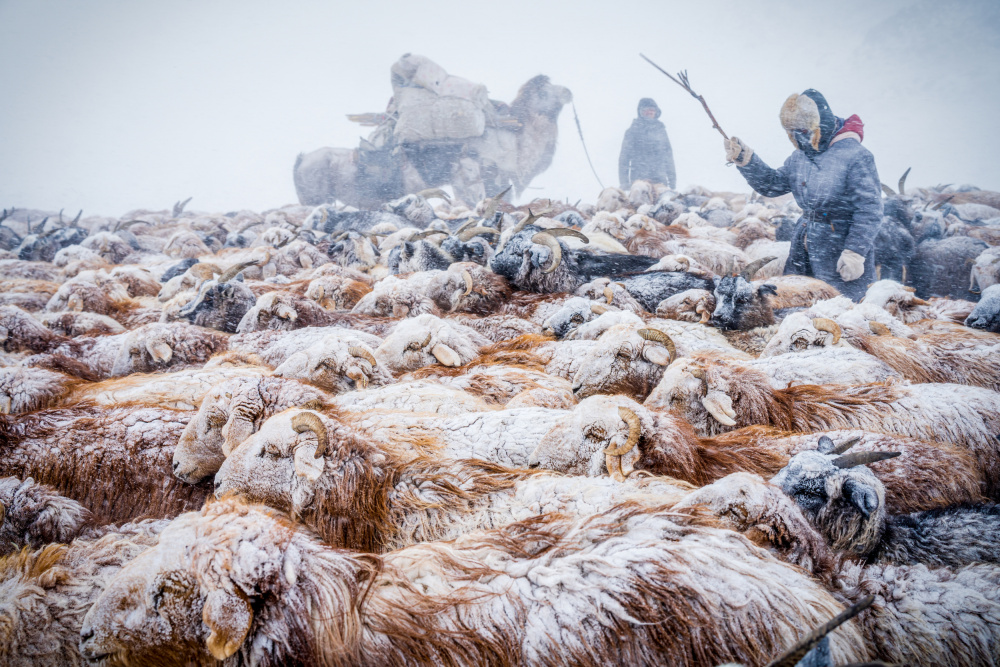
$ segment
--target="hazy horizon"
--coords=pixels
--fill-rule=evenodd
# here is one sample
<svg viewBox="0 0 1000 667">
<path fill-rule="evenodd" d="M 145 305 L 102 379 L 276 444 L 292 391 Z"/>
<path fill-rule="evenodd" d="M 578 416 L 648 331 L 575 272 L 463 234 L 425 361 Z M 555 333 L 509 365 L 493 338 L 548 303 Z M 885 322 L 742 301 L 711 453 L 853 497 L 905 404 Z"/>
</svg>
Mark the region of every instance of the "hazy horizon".
<svg viewBox="0 0 1000 667">
<path fill-rule="evenodd" d="M 641 96 L 657 99 L 673 146 L 680 189 L 697 184 L 716 190 L 749 190 L 736 169 L 725 167 L 722 141 L 695 100 L 638 57 L 640 50 L 669 71 L 686 69 L 727 133 L 738 135 L 774 167 L 783 162 L 792 149 L 776 117 L 786 95 L 812 87 L 824 93 L 837 116 L 860 115 L 883 182 L 893 185 L 908 166 L 911 184 L 966 183 L 1000 191 L 1000 136 L 989 127 L 1000 96 L 1000 4 L 989 0 L 938 3 L 930 0 L 890 0 L 880 3 L 843 0 L 835 9 L 779 0 L 749 4 L 717 0 L 697 4 L 627 1 L 612 4 L 513 2 L 483 7 L 444 1 L 355 5 L 314 1 L 282 3 L 220 1 L 155 3 L 100 0 L 84 3 L 0 1 L 0 86 L 6 102 L 0 109 L 0 207 L 38 208 L 117 216 L 133 208 L 164 208 L 190 196 L 192 210 L 268 209 L 296 201 L 291 172 L 297 153 L 325 146 L 354 147 L 369 130 L 347 121 L 345 114 L 382 110 L 391 94 L 388 68 L 403 52 L 421 53 L 454 74 L 486 85 L 492 98 L 510 101 L 522 83 L 540 73 L 571 89 L 590 152 L 603 185 L 617 185 L 617 152 Z M 595 202 L 600 189 L 584 157 L 569 105 L 561 113 L 559 145 L 551 168 L 535 179 L 521 201 L 540 196 Z"/>
</svg>

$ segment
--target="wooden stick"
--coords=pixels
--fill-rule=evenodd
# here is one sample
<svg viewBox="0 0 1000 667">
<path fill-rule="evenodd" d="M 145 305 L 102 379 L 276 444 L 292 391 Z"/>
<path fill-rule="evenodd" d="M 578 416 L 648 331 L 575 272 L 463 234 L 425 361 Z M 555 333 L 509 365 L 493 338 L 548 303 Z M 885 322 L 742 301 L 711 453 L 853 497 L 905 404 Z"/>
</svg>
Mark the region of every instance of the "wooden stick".
<svg viewBox="0 0 1000 667">
<path fill-rule="evenodd" d="M 673 81 L 683 88 L 702 104 L 704 109 L 713 123 L 713 128 L 719 131 L 725 140 L 729 139 L 726 133 L 722 130 L 708 106 L 703 96 L 698 94 L 691 88 L 686 70 L 679 72 L 676 78 L 655 63 L 643 54 L 638 54 L 653 66 L 664 74 Z"/>
</svg>

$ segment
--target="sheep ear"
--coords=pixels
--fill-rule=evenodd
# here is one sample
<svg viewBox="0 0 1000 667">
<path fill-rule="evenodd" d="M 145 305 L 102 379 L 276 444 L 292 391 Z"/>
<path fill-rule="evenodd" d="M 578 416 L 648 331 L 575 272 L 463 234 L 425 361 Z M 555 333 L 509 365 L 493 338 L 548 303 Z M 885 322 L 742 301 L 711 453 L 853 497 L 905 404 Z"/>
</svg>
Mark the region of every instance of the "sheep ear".
<svg viewBox="0 0 1000 667">
<path fill-rule="evenodd" d="M 670 363 L 670 355 L 669 351 L 666 347 L 658 345 L 646 345 L 643 350 L 642 355 L 648 361 L 657 365 L 664 366 L 668 366 Z"/>
<path fill-rule="evenodd" d="M 219 589 L 208 594 L 203 609 L 203 622 L 211 631 L 206 643 L 209 652 L 218 660 L 225 660 L 234 655 L 247 636 L 252 622 L 253 612 L 247 599 L 241 594 L 233 594 Z"/>
<path fill-rule="evenodd" d="M 304 479 L 309 482 L 315 482 L 321 475 L 323 471 L 325 463 L 325 458 L 321 457 L 317 459 L 315 455 L 316 449 L 314 440 L 304 443 L 297 446 L 294 451 L 293 456 L 294 467 L 296 475 Z"/>
<path fill-rule="evenodd" d="M 842 488 L 842 495 L 867 518 L 879 508 L 879 500 L 877 492 L 873 487 L 864 484 L 856 479 L 849 478 L 844 481 Z"/>
<path fill-rule="evenodd" d="M 456 351 L 444 344 L 438 344 L 433 347 L 431 351 L 438 362 L 445 366 L 456 367 L 461 365 L 461 359 Z"/>
<path fill-rule="evenodd" d="M 253 425 L 251 421 L 245 417 L 233 414 L 222 429 L 223 443 L 223 454 L 228 457 L 238 446 L 253 435 Z"/>
<path fill-rule="evenodd" d="M 169 362 L 172 356 L 172 349 L 167 343 L 158 341 L 147 341 L 146 346 L 147 350 L 154 360 L 164 363 Z"/>
<path fill-rule="evenodd" d="M 835 446 L 832 440 L 827 436 L 822 436 L 818 442 L 817 450 L 821 453 L 828 454 L 834 451 Z"/>
<path fill-rule="evenodd" d="M 764 284 L 759 286 L 758 290 L 758 294 L 761 295 L 766 294 L 777 295 L 777 286 L 769 284 Z"/>
</svg>

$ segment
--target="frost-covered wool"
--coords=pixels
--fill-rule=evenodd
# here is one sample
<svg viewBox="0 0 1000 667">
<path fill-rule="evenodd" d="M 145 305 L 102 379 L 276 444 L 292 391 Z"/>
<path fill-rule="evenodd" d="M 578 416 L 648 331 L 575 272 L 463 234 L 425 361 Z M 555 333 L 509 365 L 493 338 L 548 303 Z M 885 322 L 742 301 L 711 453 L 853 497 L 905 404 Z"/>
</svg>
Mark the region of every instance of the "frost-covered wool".
<svg viewBox="0 0 1000 667">
<path fill-rule="evenodd" d="M 730 473 L 746 471 L 772 477 L 787 463 L 789 458 L 800 451 L 816 449 L 819 436 L 824 435 L 839 443 L 860 437 L 851 451 L 897 451 L 901 456 L 871 465 L 877 476 L 884 483 L 887 509 L 895 513 L 911 512 L 958 504 L 986 501 L 981 494 L 983 476 L 968 451 L 943 444 L 856 430 L 836 430 L 813 434 L 794 433 L 761 426 L 746 427 L 710 438 L 697 437 L 687 422 L 675 413 L 650 409 L 622 396 L 598 395 L 584 399 L 543 437 L 529 459 L 529 467 L 537 466 L 575 475 L 603 476 L 609 474 L 608 464 L 618 467 L 626 474 L 631 470 L 641 470 L 657 475 L 663 475 L 698 485 L 708 484 Z M 619 408 L 626 408 L 639 418 L 640 431 L 634 450 L 621 455 L 620 461 L 609 461 L 604 449 L 622 447 L 628 440 L 630 429 Z M 949 475 L 941 475 L 939 470 L 949 470 Z"/>
<path fill-rule="evenodd" d="M 49 352 L 65 343 L 68 339 L 49 330 L 29 313 L 16 306 L 8 305 L 0 305 L 0 342 L 4 351 L 11 352 L 16 352 L 25 350 L 37 353 Z"/>
<path fill-rule="evenodd" d="M 61 313 L 39 313 L 36 318 L 53 332 L 59 335 L 72 337 L 81 336 L 93 336 L 122 333 L 126 330 L 120 323 L 108 316 L 85 312 L 63 312 Z"/>
<path fill-rule="evenodd" d="M 950 320 L 961 324 L 975 306 L 973 302 L 951 299 L 944 299 L 933 297 L 930 302 L 916 297 L 915 288 L 905 286 L 893 280 L 878 280 L 870 286 L 861 302 L 881 307 L 908 325 L 924 319 L 935 319 Z"/>
<path fill-rule="evenodd" d="M 296 405 L 311 405 L 317 407 L 326 404 L 330 397 L 325 392 L 293 380 L 259 376 L 231 378 L 219 383 L 205 394 L 194 417 L 188 422 L 178 440 L 172 457 L 173 474 L 187 483 L 196 484 L 216 472 L 227 454 L 258 429 L 264 421 L 274 414 Z"/>
<path fill-rule="evenodd" d="M 821 348 L 855 348 L 880 359 L 908 380 L 920 383 L 940 383 L 951 382 L 1000 390 L 1000 335 L 990 339 L 975 335 L 964 335 L 960 332 L 933 332 L 912 338 L 886 334 L 876 334 L 867 325 L 863 329 L 846 325 L 839 329 L 839 334 L 830 332 L 828 323 L 823 330 L 817 328 L 818 322 L 801 313 L 796 313 L 786 318 L 760 356 L 780 359 L 788 352 Z M 839 337 L 838 344 L 832 342 Z"/>
<path fill-rule="evenodd" d="M 450 449 L 434 442 L 410 448 L 391 441 L 375 443 L 337 422 L 319 417 L 325 431 L 319 436 L 328 440 L 325 453 L 316 459 L 317 435 L 314 431 L 297 432 L 291 422 L 304 412 L 294 409 L 273 417 L 227 457 L 215 479 L 217 494 L 233 492 L 288 512 L 316 530 L 329 544 L 374 551 L 435 539 L 449 539 L 479 528 L 494 527 L 548 512 L 564 512 L 586 517 L 630 498 L 643 503 L 667 503 L 691 487 L 668 479 L 651 478 L 620 484 L 606 478 L 592 479 L 513 470 L 488 461 L 457 459 Z"/>
<path fill-rule="evenodd" d="M 427 313 L 439 316 L 442 312 L 419 279 L 412 281 L 392 275 L 384 278 L 374 285 L 372 291 L 362 297 L 354 307 L 352 313 L 372 316 L 400 318 L 405 317 L 414 317 Z"/>
<path fill-rule="evenodd" d="M 995 498 L 1000 491 L 1000 424 L 1000 393 L 984 388 L 942 383 L 906 385 L 876 383 L 859 385 L 799 385 L 775 390 L 765 374 L 755 369 L 734 365 L 723 359 L 706 359 L 698 367 L 687 368 L 686 359 L 676 364 L 645 403 L 648 407 L 679 410 L 700 435 L 712 435 L 755 424 L 769 425 L 786 430 L 809 431 L 854 428 L 947 443 L 967 449 L 975 458 L 984 475 L 986 495 Z"/>
<path fill-rule="evenodd" d="M 80 503 L 93 513 L 96 524 L 127 521 L 144 516 L 172 516 L 199 506 L 209 491 L 208 487 L 187 485 L 171 476 L 171 458 L 177 441 L 191 416 L 189 412 L 126 405 L 109 408 L 90 406 L 39 411 L 30 415 L 0 416 L 0 475 L 33 479 Z"/>
<path fill-rule="evenodd" d="M 657 305 L 655 313 L 660 318 L 690 322 L 707 323 L 715 307 L 715 298 L 711 291 L 706 289 L 692 289 L 680 292 L 662 301 Z"/>
<path fill-rule="evenodd" d="M 525 335 L 542 333 L 542 327 L 525 319 L 516 316 L 499 314 L 490 316 L 454 315 L 448 317 L 453 321 L 473 329 L 494 343 L 510 340 Z"/>
<path fill-rule="evenodd" d="M 306 381 L 324 390 L 335 393 L 366 389 L 369 385 L 378 387 L 393 382 L 392 374 L 384 367 L 377 364 L 374 354 L 375 346 L 369 346 L 357 340 L 348 340 L 338 337 L 328 337 L 307 348 L 289 356 L 274 368 L 274 376 Z"/>
<path fill-rule="evenodd" d="M 463 372 L 455 374 L 444 373 L 453 370 L 439 366 L 427 367 L 401 377 L 400 382 L 412 379 L 431 379 L 447 386 L 456 388 L 481 398 L 488 405 L 498 407 L 547 407 L 557 409 L 569 409 L 578 403 L 568 380 L 542 372 L 543 365 L 536 366 L 520 363 L 505 365 L 477 364 L 475 360 L 466 366 L 455 368 Z"/>
<path fill-rule="evenodd" d="M 350 328 L 334 326 L 310 327 L 286 332 L 280 331 L 264 331 L 245 334 L 237 334 L 229 338 L 228 347 L 229 351 L 245 355 L 256 355 L 265 363 L 275 368 L 292 355 L 305 350 L 323 341 L 329 337 L 351 343 L 358 342 L 371 348 L 381 344 L 382 339 L 375 335 Z M 389 322 L 394 326 L 396 322 Z"/>
<path fill-rule="evenodd" d="M 148 407 L 157 407 L 178 410 L 197 410 L 205 395 L 214 387 L 228 379 L 244 377 L 257 377 L 268 371 L 263 366 L 213 365 L 208 367 L 191 369 L 166 373 L 134 373 L 123 377 L 97 382 L 78 384 L 61 402 L 65 407 L 84 403 L 107 407 L 114 407 L 120 404 L 141 404 Z"/>
<path fill-rule="evenodd" d="M 750 358 L 746 354 L 732 347 L 718 331 L 702 325 L 678 321 L 654 319 L 645 324 L 620 324 L 607 329 L 579 362 L 578 369 L 573 377 L 574 391 L 581 398 L 599 393 L 622 393 L 642 399 L 659 383 L 665 368 L 675 356 L 686 356 L 700 350 L 714 349 L 726 352 L 735 358 Z M 643 336 L 640 332 L 647 332 L 657 331 L 668 336 L 674 348 L 671 352 L 666 344 Z"/>
<path fill-rule="evenodd" d="M 249 664 L 399 665 L 412 664 L 606 665 L 609 660 L 630 664 L 713 664 L 736 660 L 755 662 L 780 653 L 803 628 L 817 625 L 840 612 L 840 605 L 801 572 L 778 561 L 731 531 L 721 531 L 692 516 L 624 505 L 604 516 L 574 521 L 552 515 L 493 531 L 470 535 L 455 542 L 417 545 L 379 557 L 329 549 L 278 513 L 224 499 L 176 520 L 163 534 L 161 542 L 122 570 L 85 617 L 81 647 L 84 656 L 114 655 L 133 665 L 164 654 L 201 663 L 231 657 Z M 837 663 L 866 659 L 867 652 L 852 622 L 831 635 L 832 654 Z"/>
<path fill-rule="evenodd" d="M 459 366 L 467 363 L 479 355 L 480 348 L 490 344 L 489 340 L 470 328 L 448 320 L 444 320 L 429 313 L 401 320 L 375 351 L 375 359 L 391 373 L 398 374 L 438 363 L 447 366 Z"/>
<path fill-rule="evenodd" d="M 315 301 L 327 310 L 350 309 L 371 289 L 366 283 L 356 280 L 339 276 L 327 275 L 311 279 L 305 293 L 306 297 Z"/>
<path fill-rule="evenodd" d="M 0 414 L 11 414 L 31 411 L 53 406 L 62 400 L 76 382 L 70 377 L 64 374 L 40 368 L 17 366 L 0 367 Z"/>
<path fill-rule="evenodd" d="M 771 296 L 769 302 L 773 309 L 777 310 L 789 308 L 808 308 L 820 301 L 834 298 L 840 296 L 836 288 L 823 281 L 811 277 L 798 275 L 778 275 L 769 278 L 755 280 L 753 284 L 758 285 L 765 283 L 772 285 L 776 288 L 776 294 Z M 771 267 L 775 262 L 762 268 L 762 272 Z M 758 277 L 763 274 L 758 272 Z"/>
<path fill-rule="evenodd" d="M 90 519 L 90 513 L 82 505 L 59 494 L 51 487 L 36 483 L 30 477 L 24 480 L 13 477 L 0 478 L 0 550 L 0 557 L 26 546 L 36 549 L 53 542 L 67 542 L 74 538 Z"/>
<path fill-rule="evenodd" d="M 812 573 L 846 604 L 852 604 L 865 595 L 873 595 L 877 598 L 872 606 L 857 617 L 867 644 L 877 659 L 897 664 L 998 665 L 996 647 L 1000 638 L 1000 569 L 992 564 L 972 565 L 954 569 L 945 567 L 929 569 L 924 565 L 859 564 L 848 557 L 833 554 L 820 534 L 808 523 L 798 506 L 777 487 L 752 474 L 736 473 L 700 489 L 678 503 L 677 509 L 704 505 L 725 523 L 761 544 L 766 544 L 783 559 Z"/>
<path fill-rule="evenodd" d="M 49 545 L 34 551 L 28 549 L 0 558 L 0 664 L 11 667 L 64 667 L 87 664 L 79 651 L 81 629 L 87 612 L 122 566 L 157 542 L 159 533 L 169 522 L 161 519 L 126 525 L 89 537 L 79 538 L 67 545 Z"/>
<path fill-rule="evenodd" d="M 343 315 L 328 311 L 312 299 L 285 291 L 272 291 L 257 298 L 255 305 L 246 311 L 236 328 L 236 333 L 247 333 L 270 330 L 287 331 L 308 327 L 325 327 L 339 325 L 343 319 Z"/>
</svg>

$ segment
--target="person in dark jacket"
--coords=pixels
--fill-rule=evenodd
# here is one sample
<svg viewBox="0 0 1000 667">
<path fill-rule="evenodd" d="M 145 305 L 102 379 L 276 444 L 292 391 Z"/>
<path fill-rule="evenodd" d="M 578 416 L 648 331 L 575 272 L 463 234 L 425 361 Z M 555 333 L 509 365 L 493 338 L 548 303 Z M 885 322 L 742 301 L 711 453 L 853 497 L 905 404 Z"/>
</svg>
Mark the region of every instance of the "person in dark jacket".
<svg viewBox="0 0 1000 667">
<path fill-rule="evenodd" d="M 672 188 L 677 184 L 671 146 L 663 123 L 658 120 L 661 112 L 655 101 L 649 98 L 642 98 L 638 105 L 638 116 L 626 132 L 623 141 L 619 161 L 619 180 L 621 189 L 628 190 L 634 181 L 644 179 L 667 185 Z"/>
<path fill-rule="evenodd" d="M 779 169 L 772 169 L 736 136 L 725 142 L 727 159 L 736 164 L 751 187 L 762 196 L 775 197 L 791 192 L 803 213 L 797 222 L 785 273 L 812 276 L 827 282 L 856 302 L 863 297 L 868 285 L 875 280 L 875 241 L 884 217 L 880 182 L 872 153 L 862 146 L 863 124 L 856 114 L 844 120 L 834 115 L 822 94 L 810 88 L 800 95 L 792 94 L 781 107 L 780 120 L 796 150 Z"/>
</svg>

